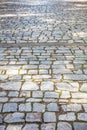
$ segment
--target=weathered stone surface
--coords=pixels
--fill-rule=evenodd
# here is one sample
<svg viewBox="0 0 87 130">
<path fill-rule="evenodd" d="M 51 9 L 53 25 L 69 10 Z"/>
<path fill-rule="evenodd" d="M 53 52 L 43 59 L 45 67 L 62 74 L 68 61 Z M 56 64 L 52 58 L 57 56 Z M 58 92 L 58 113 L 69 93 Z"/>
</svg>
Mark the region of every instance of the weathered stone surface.
<svg viewBox="0 0 87 130">
<path fill-rule="evenodd" d="M 61 98 L 70 98 L 71 97 L 70 92 L 66 91 L 62 91 L 62 93 L 60 97 Z"/>
<path fill-rule="evenodd" d="M 80 122 L 76 122 L 72 125 L 74 125 L 74 130 L 87 130 L 87 123 L 81 123 L 83 122 L 78 123 Z"/>
<path fill-rule="evenodd" d="M 23 129 L 24 130 L 39 130 L 39 126 L 36 124 L 26 124 Z"/>
<path fill-rule="evenodd" d="M 19 107 L 19 111 L 26 112 L 30 112 L 31 110 L 31 103 L 27 103 L 23 104 L 20 104 Z"/>
<path fill-rule="evenodd" d="M 0 97 L 0 102 L 4 103 L 8 101 L 8 98 L 6 97 Z"/>
<path fill-rule="evenodd" d="M 59 107 L 58 107 L 57 103 L 49 103 L 47 106 L 47 110 L 50 111 L 59 111 Z"/>
<path fill-rule="evenodd" d="M 22 125 L 7 125 L 9 126 L 5 129 L 8 130 L 22 130 Z"/>
<path fill-rule="evenodd" d="M 4 117 L 4 122 L 9 123 L 13 123 L 24 122 L 25 121 L 24 118 L 24 113 L 19 113 L 18 112 L 11 114 L 7 114 L 5 118 Z"/>
<path fill-rule="evenodd" d="M 43 92 L 41 91 L 33 91 L 32 96 L 33 97 L 39 98 L 43 97 Z"/>
<path fill-rule="evenodd" d="M 40 89 L 44 91 L 49 90 L 50 91 L 54 89 L 54 85 L 53 82 L 49 81 L 45 82 L 42 82 L 40 87 L 42 88 Z"/>
<path fill-rule="evenodd" d="M 5 130 L 5 125 L 0 125 L 0 130 Z"/>
<path fill-rule="evenodd" d="M 7 83 L 2 83 L 0 84 L 0 88 L 2 88 L 4 90 L 20 90 L 21 86 L 21 82 L 5 82 Z"/>
<path fill-rule="evenodd" d="M 70 113 L 59 115 L 58 119 L 61 120 L 62 120 L 65 121 L 63 120 L 68 121 L 75 121 L 76 119 L 75 113 L 71 112 Z"/>
<path fill-rule="evenodd" d="M 7 103 L 5 104 L 4 104 L 3 108 L 3 112 L 16 112 L 17 110 L 17 103 Z"/>
<path fill-rule="evenodd" d="M 57 126 L 57 130 L 72 130 L 72 127 L 69 123 L 65 122 L 59 122 Z"/>
<path fill-rule="evenodd" d="M 87 92 L 87 83 L 83 83 L 83 84 L 80 89 L 80 91 Z"/>
<path fill-rule="evenodd" d="M 34 103 L 33 106 L 33 111 L 36 112 L 45 112 L 45 105 L 40 103 Z"/>
<path fill-rule="evenodd" d="M 53 92 L 45 92 L 44 97 L 47 98 L 59 98 L 59 93 Z"/>
<path fill-rule="evenodd" d="M 79 104 L 70 104 L 68 105 L 62 105 L 63 112 L 64 111 L 70 111 L 68 112 L 72 111 L 77 112 L 82 110 L 82 106 Z"/>
<path fill-rule="evenodd" d="M 28 113 L 26 116 L 26 121 L 29 122 L 41 122 L 42 121 L 41 117 L 41 113 Z"/>
<path fill-rule="evenodd" d="M 42 124 L 41 126 L 41 130 L 55 130 L 56 126 L 56 124 L 54 123 L 49 123 L 45 124 Z"/>
<path fill-rule="evenodd" d="M 78 120 L 85 121 L 87 121 L 87 113 L 78 113 Z"/>
<path fill-rule="evenodd" d="M 18 97 L 18 93 L 19 95 L 18 91 L 14 91 L 16 92 L 13 91 L 11 92 L 9 92 L 8 96 L 11 97 Z"/>
<path fill-rule="evenodd" d="M 55 112 L 45 112 L 44 115 L 43 119 L 44 117 L 44 122 L 56 122 L 56 116 Z"/>
<path fill-rule="evenodd" d="M 39 88 L 39 86 L 33 82 L 25 82 L 22 87 L 22 90 L 38 90 Z"/>
<path fill-rule="evenodd" d="M 78 98 L 82 99 L 87 97 L 87 93 L 83 93 L 77 92 L 79 93 L 72 93 L 72 98 Z"/>
<path fill-rule="evenodd" d="M 71 85 L 67 83 L 57 83 L 56 87 L 57 87 L 58 90 L 63 90 L 70 91 L 74 91 L 72 92 L 78 91 L 78 87 L 77 84 L 72 86 L 73 85 Z"/>
</svg>

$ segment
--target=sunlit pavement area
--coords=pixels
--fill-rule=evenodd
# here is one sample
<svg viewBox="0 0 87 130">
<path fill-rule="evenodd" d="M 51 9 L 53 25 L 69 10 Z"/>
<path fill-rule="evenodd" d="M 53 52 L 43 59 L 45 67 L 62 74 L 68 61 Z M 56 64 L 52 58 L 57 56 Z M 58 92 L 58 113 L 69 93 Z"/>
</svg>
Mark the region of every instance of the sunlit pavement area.
<svg viewBox="0 0 87 130">
<path fill-rule="evenodd" d="M 77 2 L 73 0 L 16 0 L 2 0 L 0 3 L 0 130 L 87 130 L 87 4 L 86 0 L 78 0 Z"/>
</svg>

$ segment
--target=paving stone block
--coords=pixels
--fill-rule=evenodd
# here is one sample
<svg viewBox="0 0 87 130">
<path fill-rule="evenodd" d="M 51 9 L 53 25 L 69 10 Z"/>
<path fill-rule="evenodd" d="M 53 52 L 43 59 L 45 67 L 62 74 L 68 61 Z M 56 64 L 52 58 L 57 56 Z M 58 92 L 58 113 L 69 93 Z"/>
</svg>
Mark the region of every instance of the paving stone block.
<svg viewBox="0 0 87 130">
<path fill-rule="evenodd" d="M 5 125 L 0 125 L 0 130 L 5 130 Z"/>
<path fill-rule="evenodd" d="M 43 92 L 41 91 L 33 91 L 32 93 L 32 97 L 40 98 L 43 97 Z"/>
<path fill-rule="evenodd" d="M 11 125 L 9 124 L 6 129 L 7 130 L 22 130 L 22 125 Z"/>
<path fill-rule="evenodd" d="M 22 87 L 22 90 L 38 90 L 39 88 L 39 87 L 36 83 L 32 82 L 25 82 Z"/>
<path fill-rule="evenodd" d="M 73 122 L 74 130 L 87 130 L 87 123 L 81 122 L 75 122 L 74 124 Z"/>
<path fill-rule="evenodd" d="M 44 97 L 47 98 L 59 98 L 59 93 L 53 92 L 45 92 Z"/>
<path fill-rule="evenodd" d="M 67 105 L 63 105 L 61 106 L 64 112 L 65 111 L 72 112 L 70 111 L 78 112 L 82 110 L 82 106 L 79 104 L 71 104 Z"/>
<path fill-rule="evenodd" d="M 21 87 L 21 82 L 4 82 L 6 83 L 1 83 L 0 85 L 0 89 L 1 88 L 4 90 L 18 90 L 19 91 Z"/>
<path fill-rule="evenodd" d="M 23 129 L 24 130 L 39 130 L 39 125 L 35 124 L 26 124 Z"/>
<path fill-rule="evenodd" d="M 47 106 L 47 110 L 50 111 L 59 111 L 59 107 L 58 107 L 57 103 L 49 103 Z"/>
<path fill-rule="evenodd" d="M 4 104 L 3 108 L 3 112 L 16 112 L 17 110 L 17 103 L 7 103 L 5 104 Z"/>
<path fill-rule="evenodd" d="M 87 121 L 87 113 L 78 113 L 78 120 L 85 121 Z"/>
<path fill-rule="evenodd" d="M 41 115 L 41 113 L 27 113 L 26 118 L 26 122 L 36 122 L 34 123 L 38 122 L 42 122 Z"/>
<path fill-rule="evenodd" d="M 54 83 L 50 81 L 45 81 L 47 82 L 42 82 L 40 87 L 42 91 L 43 89 L 43 91 L 50 90 L 48 91 L 54 90 Z"/>
<path fill-rule="evenodd" d="M 25 116 L 24 113 L 14 112 L 16 113 L 7 114 L 4 119 L 4 122 L 9 123 L 16 123 L 25 122 L 24 117 Z"/>
<path fill-rule="evenodd" d="M 36 112 L 45 112 L 45 105 L 40 103 L 34 103 L 33 106 L 33 111 Z"/>
<path fill-rule="evenodd" d="M 44 117 L 44 122 L 56 122 L 56 116 L 55 112 L 45 112 L 44 115 L 43 119 Z"/>
<path fill-rule="evenodd" d="M 72 130 L 72 126 L 67 122 L 59 122 L 57 126 L 57 130 Z"/>
<path fill-rule="evenodd" d="M 75 121 L 76 119 L 75 113 L 71 112 L 70 113 L 59 115 L 58 119 L 59 117 L 59 120 L 71 121 Z"/>
<path fill-rule="evenodd" d="M 26 112 L 30 112 L 31 110 L 31 103 L 27 103 L 23 104 L 20 104 L 19 107 L 19 111 Z"/>
<path fill-rule="evenodd" d="M 42 124 L 41 126 L 41 130 L 55 130 L 56 126 L 56 124 L 54 123 L 49 123 L 45 124 Z"/>
</svg>

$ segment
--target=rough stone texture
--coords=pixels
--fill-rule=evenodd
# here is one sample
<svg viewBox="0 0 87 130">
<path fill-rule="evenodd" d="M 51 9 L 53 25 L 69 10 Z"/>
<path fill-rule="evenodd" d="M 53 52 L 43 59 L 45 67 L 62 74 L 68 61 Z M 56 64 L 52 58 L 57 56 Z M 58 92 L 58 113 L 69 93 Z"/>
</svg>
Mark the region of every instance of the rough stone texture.
<svg viewBox="0 0 87 130">
<path fill-rule="evenodd" d="M 87 113 L 78 113 L 78 120 L 85 121 L 87 121 Z"/>
<path fill-rule="evenodd" d="M 39 130 L 39 126 L 36 124 L 26 124 L 23 129 L 24 130 Z"/>
<path fill-rule="evenodd" d="M 72 91 L 78 91 L 78 86 L 77 85 L 73 85 L 73 86 L 67 83 L 58 83 L 56 87 L 57 87 L 58 91 L 59 90 Z"/>
<path fill-rule="evenodd" d="M 59 108 L 57 104 L 55 103 L 51 103 L 47 105 L 48 112 L 49 111 L 59 111 Z"/>
<path fill-rule="evenodd" d="M 87 92 L 87 83 L 83 83 L 83 84 L 80 89 L 80 91 L 82 91 Z"/>
<path fill-rule="evenodd" d="M 5 104 L 4 104 L 3 108 L 3 112 L 16 112 L 17 110 L 17 103 L 7 103 Z"/>
<path fill-rule="evenodd" d="M 82 110 L 82 106 L 79 104 L 70 104 L 68 105 L 62 105 L 62 109 L 65 111 L 72 111 L 77 112 Z"/>
<path fill-rule="evenodd" d="M 2 83 L 0 84 L 0 88 L 1 88 L 5 90 L 20 90 L 21 84 L 21 82 L 5 82 L 7 83 Z"/>
<path fill-rule="evenodd" d="M 62 120 L 65 121 L 63 120 L 68 121 L 75 121 L 76 119 L 75 113 L 69 113 L 65 114 L 59 115 L 59 120 Z"/>
<path fill-rule="evenodd" d="M 31 82 L 25 82 L 22 87 L 22 90 L 38 90 L 39 88 L 35 83 Z"/>
<path fill-rule="evenodd" d="M 26 116 L 26 121 L 29 122 L 41 122 L 42 121 L 41 116 L 41 114 L 39 113 L 28 113 Z"/>
<path fill-rule="evenodd" d="M 65 122 L 59 122 L 57 126 L 57 130 L 72 130 L 72 127 L 69 123 Z"/>
<path fill-rule="evenodd" d="M 59 124 L 61 130 L 61 126 L 67 126 L 63 129 L 71 129 L 70 124 L 74 129 L 74 123 L 87 123 L 87 60 L 87 11 L 87 0 L 77 0 L 79 1 L 71 0 L 5 0 L 0 2 L 0 115 L 0 124 L 1 130 L 3 130 L 2 126 L 5 126 L 5 130 L 10 127 L 12 129 L 11 125 L 17 126 L 13 129 L 18 129 L 18 125 L 19 126 L 22 125 L 24 129 L 31 129 L 35 130 L 40 129 L 58 129 L 57 126 Z M 86 128 L 86 124 L 81 126 L 82 130 Z M 77 130 L 81 128 L 78 126 Z M 17 105 L 11 105 L 15 103 Z"/>
<path fill-rule="evenodd" d="M 55 92 L 45 92 L 45 93 L 44 97 L 47 98 L 59 98 L 59 94 Z"/>
<path fill-rule="evenodd" d="M 31 103 L 26 103 L 24 104 L 20 104 L 19 107 L 19 111 L 25 112 L 26 111 L 27 112 L 31 111 Z"/>
<path fill-rule="evenodd" d="M 0 125 L 0 130 L 5 130 L 5 126 L 4 125 Z"/>
<path fill-rule="evenodd" d="M 56 116 L 54 112 L 45 112 L 44 115 L 44 122 L 56 122 Z"/>
<path fill-rule="evenodd" d="M 40 88 L 41 86 L 41 90 L 46 91 L 44 90 L 49 90 L 50 91 L 54 89 L 54 85 L 53 82 L 47 81 L 49 82 L 42 82 Z"/>
<path fill-rule="evenodd" d="M 82 122 L 78 123 L 80 122 L 75 122 L 74 125 L 74 130 L 87 130 L 87 123 L 80 123 Z"/>
<path fill-rule="evenodd" d="M 36 112 L 45 112 L 45 105 L 40 103 L 34 103 L 33 106 L 33 111 Z"/>
<path fill-rule="evenodd" d="M 33 91 L 32 97 L 36 97 L 39 98 L 43 97 L 43 93 L 40 91 Z"/>
<path fill-rule="evenodd" d="M 9 123 L 13 123 L 24 122 L 24 113 L 20 113 L 16 112 L 16 113 L 6 115 L 5 119 L 4 117 L 4 122 Z"/>
<path fill-rule="evenodd" d="M 55 130 L 56 126 L 55 123 L 48 123 L 46 124 L 42 124 L 41 126 L 41 130 Z"/>
<path fill-rule="evenodd" d="M 9 126 L 5 129 L 8 130 L 22 130 L 22 125 L 7 125 Z"/>
</svg>

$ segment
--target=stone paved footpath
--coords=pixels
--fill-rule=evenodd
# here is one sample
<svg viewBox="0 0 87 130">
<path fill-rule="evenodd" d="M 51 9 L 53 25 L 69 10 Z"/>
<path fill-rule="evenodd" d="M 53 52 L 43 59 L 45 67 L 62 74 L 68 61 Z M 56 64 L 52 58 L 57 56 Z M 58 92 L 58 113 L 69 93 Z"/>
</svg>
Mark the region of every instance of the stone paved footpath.
<svg viewBox="0 0 87 130">
<path fill-rule="evenodd" d="M 87 130 L 87 46 L 80 45 L 72 46 L 66 45 L 68 46 L 43 46 L 11 47 L 1 47 L 0 50 L 0 106 L 0 130 L 57 130 Z"/>
<path fill-rule="evenodd" d="M 4 0 L 0 2 L 0 130 L 87 130 L 87 2 L 77 1 L 78 2 L 68 0 L 64 1 L 52 0 L 38 0 L 34 1 L 26 0 Z"/>
</svg>

